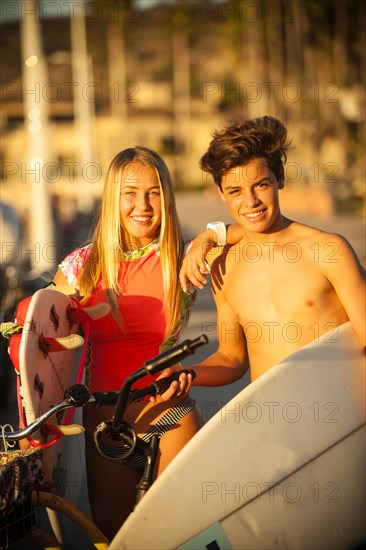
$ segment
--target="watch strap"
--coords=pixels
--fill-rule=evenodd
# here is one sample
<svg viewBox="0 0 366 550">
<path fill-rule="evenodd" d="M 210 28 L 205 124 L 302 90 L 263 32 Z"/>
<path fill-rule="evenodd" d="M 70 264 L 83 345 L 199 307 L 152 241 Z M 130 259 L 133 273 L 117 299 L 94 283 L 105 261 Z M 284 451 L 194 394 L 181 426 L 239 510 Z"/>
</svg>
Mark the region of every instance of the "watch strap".
<svg viewBox="0 0 366 550">
<path fill-rule="evenodd" d="M 227 243 L 226 236 L 226 226 L 224 222 L 218 221 L 214 222 L 211 222 L 207 224 L 207 229 L 211 229 L 212 230 L 217 234 L 218 240 L 216 244 L 218 245 L 216 246 L 223 246 Z"/>
</svg>

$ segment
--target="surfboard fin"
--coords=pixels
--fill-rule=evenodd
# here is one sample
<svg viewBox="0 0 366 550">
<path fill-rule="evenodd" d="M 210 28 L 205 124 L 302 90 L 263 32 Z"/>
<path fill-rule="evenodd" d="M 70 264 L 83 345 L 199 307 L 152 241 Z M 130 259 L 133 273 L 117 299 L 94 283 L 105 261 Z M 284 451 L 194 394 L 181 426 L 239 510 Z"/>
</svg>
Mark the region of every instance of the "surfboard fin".
<svg viewBox="0 0 366 550">
<path fill-rule="evenodd" d="M 40 349 L 46 353 L 63 351 L 76 349 L 84 345 L 84 339 L 81 335 L 75 334 L 71 334 L 64 337 L 48 337 L 41 335 L 39 337 L 39 345 Z"/>
</svg>

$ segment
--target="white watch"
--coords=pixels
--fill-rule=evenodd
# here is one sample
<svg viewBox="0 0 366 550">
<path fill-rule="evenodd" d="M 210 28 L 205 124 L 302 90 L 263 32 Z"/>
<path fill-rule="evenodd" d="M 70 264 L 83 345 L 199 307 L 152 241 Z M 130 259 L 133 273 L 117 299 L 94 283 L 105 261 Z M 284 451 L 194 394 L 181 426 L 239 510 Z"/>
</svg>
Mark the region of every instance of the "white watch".
<svg viewBox="0 0 366 550">
<path fill-rule="evenodd" d="M 226 226 L 224 222 L 218 221 L 216 222 L 211 222 L 207 224 L 207 229 L 211 229 L 212 230 L 217 234 L 218 240 L 216 244 L 218 246 L 222 246 L 226 245 L 227 242 L 226 237 Z"/>
</svg>

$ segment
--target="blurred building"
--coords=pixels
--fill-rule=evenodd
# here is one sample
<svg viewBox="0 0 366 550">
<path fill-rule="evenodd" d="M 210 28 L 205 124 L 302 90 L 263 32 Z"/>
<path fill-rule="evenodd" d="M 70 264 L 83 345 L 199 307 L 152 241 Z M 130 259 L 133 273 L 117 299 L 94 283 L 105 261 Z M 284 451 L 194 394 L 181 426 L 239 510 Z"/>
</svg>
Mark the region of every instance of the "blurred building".
<svg viewBox="0 0 366 550">
<path fill-rule="evenodd" d="M 199 170 L 199 159 L 206 149 L 214 129 L 235 119 L 271 114 L 280 118 L 287 124 L 294 146 L 289 156 L 286 177 L 293 207 L 306 208 L 318 215 L 326 215 L 334 208 L 360 212 L 364 188 L 364 151 L 365 29 L 363 25 L 366 5 L 356 0 L 287 2 L 283 0 L 231 1 L 152 3 L 117 1 L 111 2 L 86 2 L 82 12 L 82 26 L 75 31 L 77 14 L 70 9 L 66 14 L 67 2 L 41 2 L 39 19 L 48 79 L 29 90 L 23 76 L 20 44 L 22 20 L 30 15 L 24 12 L 24 2 L 2 2 L 1 125 L 2 197 L 27 216 L 31 177 L 41 178 L 52 196 L 78 200 L 80 194 L 85 193 L 95 201 L 100 196 L 105 171 L 114 154 L 125 147 L 141 144 L 157 150 L 167 160 L 177 189 L 206 187 L 211 180 Z M 26 160 L 27 116 L 23 107 L 29 95 L 39 104 L 47 102 L 53 160 L 37 168 L 30 167 Z M 75 45 L 81 27 L 85 29 L 87 78 L 75 70 Z M 77 97 L 88 110 L 89 124 L 84 132 L 77 127 Z M 81 160 L 80 147 L 88 143 L 93 154 Z M 298 190 L 309 199 L 298 200 Z"/>
</svg>

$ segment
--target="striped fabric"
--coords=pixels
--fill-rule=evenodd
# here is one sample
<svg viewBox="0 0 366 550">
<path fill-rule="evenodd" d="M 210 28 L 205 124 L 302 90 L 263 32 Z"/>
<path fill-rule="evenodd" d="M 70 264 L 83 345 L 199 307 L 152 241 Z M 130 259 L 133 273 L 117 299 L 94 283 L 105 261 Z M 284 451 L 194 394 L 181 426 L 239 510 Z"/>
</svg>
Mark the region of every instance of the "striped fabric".
<svg viewBox="0 0 366 550">
<path fill-rule="evenodd" d="M 157 435 L 159 439 L 169 430 L 173 427 L 183 418 L 192 411 L 195 405 L 195 401 L 191 398 L 187 396 L 168 410 L 146 433 L 141 436 L 141 439 L 147 443 L 149 443 L 153 435 Z M 122 453 L 126 445 L 116 443 L 111 443 L 103 441 L 99 443 L 102 452 L 114 458 Z M 134 468 L 143 468 L 145 464 L 145 458 L 136 451 L 131 456 L 124 460 L 121 460 L 121 464 L 125 464 Z M 99 456 L 98 450 L 92 438 L 86 434 L 85 439 L 86 449 L 95 455 Z"/>
</svg>

